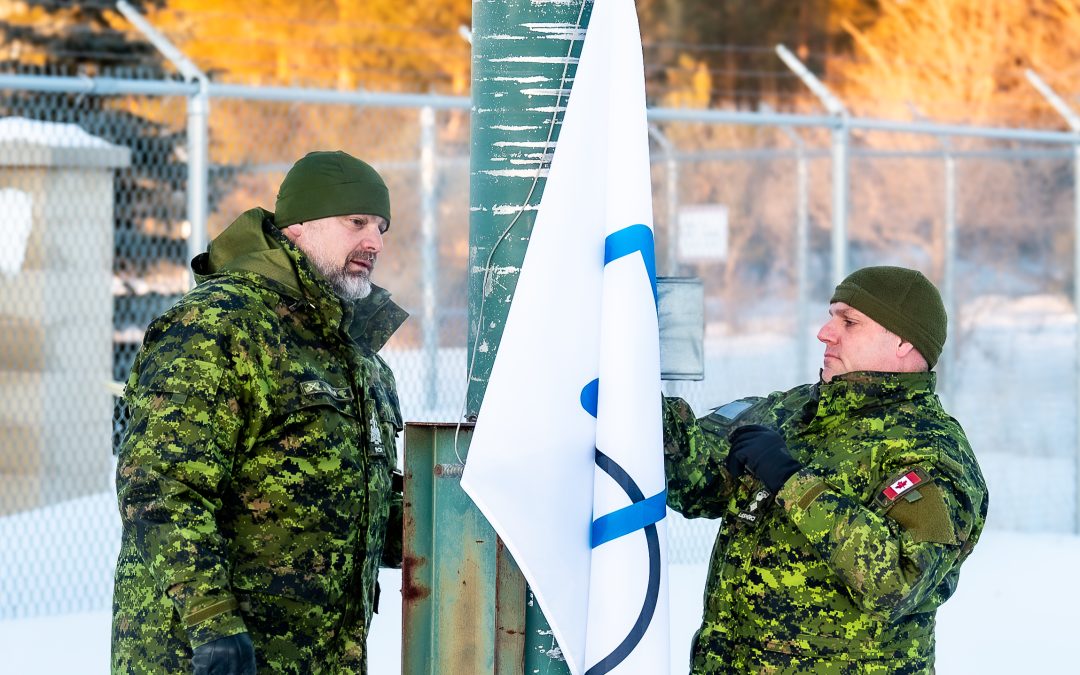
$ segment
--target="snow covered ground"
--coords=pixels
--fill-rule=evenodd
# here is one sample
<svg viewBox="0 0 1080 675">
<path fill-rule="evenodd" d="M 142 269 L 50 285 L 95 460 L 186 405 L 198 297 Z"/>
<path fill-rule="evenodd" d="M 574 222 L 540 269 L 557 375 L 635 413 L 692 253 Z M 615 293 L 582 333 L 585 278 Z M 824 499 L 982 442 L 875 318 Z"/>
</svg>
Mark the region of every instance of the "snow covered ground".
<svg viewBox="0 0 1080 675">
<path fill-rule="evenodd" d="M 1072 641 L 1076 639 L 1078 625 L 1074 608 L 1080 604 L 1080 537 L 1049 534 L 1026 534 L 989 530 L 965 566 L 956 595 L 939 612 L 938 674 L 948 675 L 1076 672 Z M 109 641 L 109 612 L 97 611 L 0 622 L 0 652 L 4 673 L 34 673 L 38 675 L 95 675 L 108 673 Z M 677 565 L 670 568 L 672 673 L 687 672 L 689 640 L 699 621 L 706 565 Z M 384 590 L 383 613 L 375 617 L 370 642 L 372 675 L 400 673 L 400 605 L 388 601 L 400 592 L 400 572 L 384 571 L 381 579 Z"/>
</svg>

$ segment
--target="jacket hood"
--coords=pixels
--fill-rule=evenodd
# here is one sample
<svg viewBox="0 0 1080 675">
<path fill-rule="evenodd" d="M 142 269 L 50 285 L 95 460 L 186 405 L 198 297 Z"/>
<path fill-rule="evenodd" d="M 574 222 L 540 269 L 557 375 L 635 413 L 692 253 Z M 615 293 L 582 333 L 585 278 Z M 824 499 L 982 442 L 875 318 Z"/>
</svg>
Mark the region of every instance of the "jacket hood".
<svg viewBox="0 0 1080 675">
<path fill-rule="evenodd" d="M 277 282 L 285 287 L 298 297 L 303 297 L 302 285 L 293 260 L 274 228 L 264 228 L 264 222 L 273 223 L 273 213 L 261 208 L 254 208 L 243 213 L 218 236 L 212 242 L 207 253 L 200 254 L 192 262 L 192 268 L 199 284 L 211 275 L 224 272 L 250 272 Z"/>
<path fill-rule="evenodd" d="M 269 285 L 296 298 L 307 300 L 311 306 L 333 324 L 343 323 L 346 331 L 358 346 L 373 353 L 380 349 L 409 315 L 390 299 L 390 292 L 373 284 L 371 295 L 354 303 L 343 303 L 333 292 L 329 284 L 306 260 L 300 250 L 291 244 L 275 226 L 273 213 L 257 207 L 243 213 L 211 242 L 208 252 L 200 254 L 192 261 L 192 268 L 197 282 L 201 284 L 211 277 L 221 274 L 241 274 L 269 280 Z"/>
</svg>

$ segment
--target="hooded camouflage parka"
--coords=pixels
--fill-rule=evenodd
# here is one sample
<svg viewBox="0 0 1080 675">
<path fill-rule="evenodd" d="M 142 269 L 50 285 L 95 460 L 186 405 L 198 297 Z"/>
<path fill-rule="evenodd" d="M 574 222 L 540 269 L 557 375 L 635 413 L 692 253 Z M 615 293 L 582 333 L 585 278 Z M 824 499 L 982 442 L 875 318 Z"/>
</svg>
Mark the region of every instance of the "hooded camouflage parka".
<svg viewBox="0 0 1080 675">
<path fill-rule="evenodd" d="M 358 304 L 341 302 L 303 254 L 274 227 L 271 213 L 256 208 L 238 217 L 193 264 L 199 284 L 149 327 L 127 383 L 128 428 L 118 456 L 117 488 L 123 531 L 114 587 L 112 672 L 117 673 L 190 673 L 193 647 L 246 630 L 254 641 L 259 673 L 365 673 L 365 638 L 377 600 L 378 565 L 400 565 L 401 495 L 392 491 L 396 436 L 402 425 L 393 374 L 376 352 L 406 316 L 380 288 Z"/>
<path fill-rule="evenodd" d="M 987 513 L 988 495 L 983 476 L 959 423 L 942 410 L 932 373 L 882 373 L 854 372 L 820 383 L 726 405 L 699 420 L 681 399 L 665 400 L 665 447 L 669 507 L 689 517 L 723 518 L 708 572 L 703 620 L 692 647 L 692 673 L 916 674 L 933 672 L 935 612 L 956 589 L 960 566 L 978 540 Z M 776 429 L 786 441 L 790 454 L 805 467 L 788 479 L 773 501 L 748 474 L 733 481 L 725 466 L 729 431 L 745 424 L 760 424 Z"/>
</svg>

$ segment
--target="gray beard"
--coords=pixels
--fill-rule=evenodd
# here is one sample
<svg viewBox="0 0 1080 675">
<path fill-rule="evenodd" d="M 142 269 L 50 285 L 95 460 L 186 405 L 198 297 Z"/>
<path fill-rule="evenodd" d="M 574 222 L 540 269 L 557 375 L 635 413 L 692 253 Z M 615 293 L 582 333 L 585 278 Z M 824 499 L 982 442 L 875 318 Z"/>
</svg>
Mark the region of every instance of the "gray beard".
<svg viewBox="0 0 1080 675">
<path fill-rule="evenodd" d="M 335 293 L 343 300 L 354 302 L 366 298 L 371 292 L 372 288 L 370 280 L 366 273 L 360 274 L 351 274 L 341 268 L 328 271 L 320 269 L 321 273 L 326 277 Z"/>
<path fill-rule="evenodd" d="M 329 283 L 337 296 L 345 301 L 354 302 L 366 298 L 371 292 L 372 288 L 368 272 L 352 273 L 346 271 L 345 265 L 339 266 L 329 260 L 321 250 L 304 251 L 315 268 Z"/>
</svg>

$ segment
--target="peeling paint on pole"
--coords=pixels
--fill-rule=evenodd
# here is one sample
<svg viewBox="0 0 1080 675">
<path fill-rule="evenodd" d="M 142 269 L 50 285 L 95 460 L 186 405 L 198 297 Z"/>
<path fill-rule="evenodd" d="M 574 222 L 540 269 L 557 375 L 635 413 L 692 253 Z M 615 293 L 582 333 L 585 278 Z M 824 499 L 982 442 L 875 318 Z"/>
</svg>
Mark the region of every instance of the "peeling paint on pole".
<svg viewBox="0 0 1080 675">
<path fill-rule="evenodd" d="M 592 2 L 588 1 L 578 26 L 581 0 L 473 0 L 470 223 L 469 332 L 470 375 L 466 415 L 473 419 L 479 410 L 518 277 L 573 78 Z"/>
</svg>

